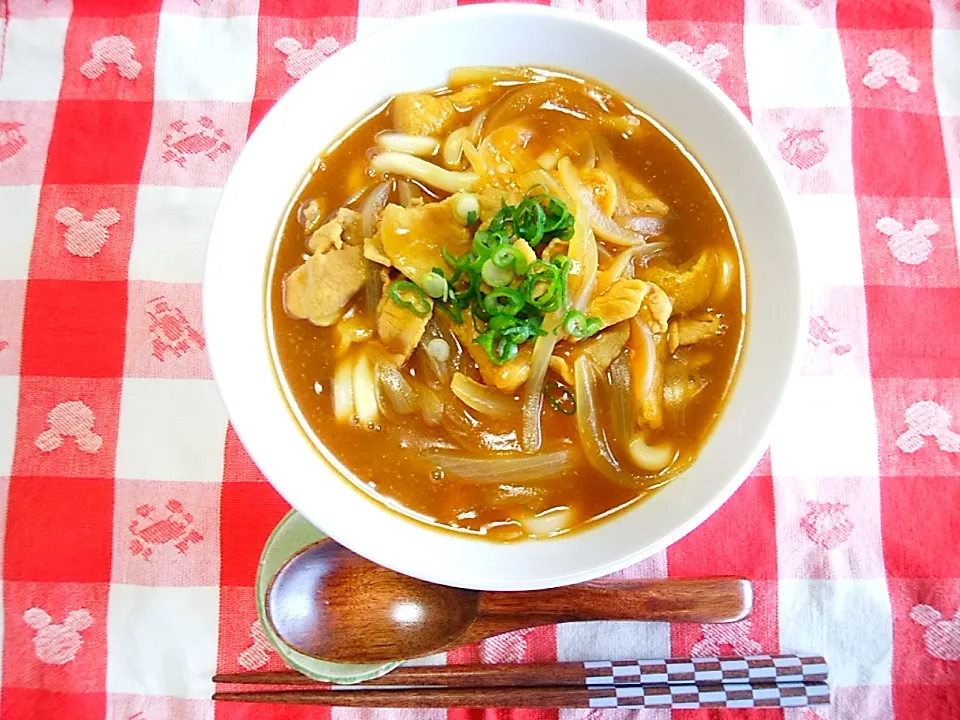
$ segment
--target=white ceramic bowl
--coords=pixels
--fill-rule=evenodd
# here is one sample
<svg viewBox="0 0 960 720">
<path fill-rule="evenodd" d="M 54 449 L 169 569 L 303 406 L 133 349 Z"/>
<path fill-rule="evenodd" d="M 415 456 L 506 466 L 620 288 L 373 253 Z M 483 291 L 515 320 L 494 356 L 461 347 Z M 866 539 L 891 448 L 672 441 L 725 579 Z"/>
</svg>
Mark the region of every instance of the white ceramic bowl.
<svg viewBox="0 0 960 720">
<path fill-rule="evenodd" d="M 337 52 L 294 86 L 263 119 L 238 158 L 225 188 L 212 229 L 203 288 L 204 323 L 213 373 L 239 438 L 270 482 L 306 518 L 348 548 L 389 568 L 434 582 L 470 588 L 505 590 L 536 589 L 584 581 L 615 571 L 660 551 L 700 524 L 735 491 L 762 455 L 766 435 L 797 357 L 804 311 L 797 248 L 780 186 L 746 118 L 716 86 L 657 44 L 621 34 L 614 26 L 560 11 L 520 5 L 464 7 L 417 17 L 388 27 Z M 699 161 L 718 188 L 739 232 L 748 271 L 748 315 L 745 350 L 734 390 L 698 460 L 687 472 L 646 500 L 589 529 L 553 539 L 501 545 L 429 527 L 393 512 L 339 475 L 344 466 L 310 442 L 279 388 L 265 329 L 265 283 L 268 258 L 283 211 L 314 158 L 359 117 L 394 93 L 443 86 L 450 68 L 466 65 L 535 65 L 560 68 L 598 80 L 623 94 L 669 129 Z"/>
</svg>

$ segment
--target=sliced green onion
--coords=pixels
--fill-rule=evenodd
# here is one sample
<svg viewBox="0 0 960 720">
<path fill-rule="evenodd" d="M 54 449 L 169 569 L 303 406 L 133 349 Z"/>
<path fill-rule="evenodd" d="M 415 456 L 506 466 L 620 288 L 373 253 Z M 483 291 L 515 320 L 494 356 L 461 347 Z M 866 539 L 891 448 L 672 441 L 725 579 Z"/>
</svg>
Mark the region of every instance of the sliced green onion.
<svg viewBox="0 0 960 720">
<path fill-rule="evenodd" d="M 445 299 L 448 292 L 448 284 L 444 276 L 434 271 L 423 274 L 420 278 L 418 283 L 421 289 L 429 296 L 436 299 Z"/>
<path fill-rule="evenodd" d="M 475 220 L 480 208 L 477 196 L 472 193 L 464 192 L 456 194 L 452 207 L 455 218 L 460 222 L 467 225 L 472 224 Z"/>
<path fill-rule="evenodd" d="M 513 288 L 501 287 L 494 290 L 487 294 L 483 301 L 484 309 L 492 315 L 505 315 L 512 316 L 517 314 L 524 306 L 526 302 L 522 294 Z"/>
<path fill-rule="evenodd" d="M 521 251 L 516 247 L 512 245 L 505 245 L 500 247 L 492 254 L 491 258 L 494 264 L 502 268 L 512 268 L 517 275 L 521 275 L 525 273 L 527 269 L 527 262 Z"/>
<path fill-rule="evenodd" d="M 477 273 L 473 268 L 466 266 L 459 266 L 455 271 L 448 285 L 452 288 L 452 296 L 456 303 L 462 307 L 474 296 L 478 289 L 479 285 L 479 277 Z"/>
<path fill-rule="evenodd" d="M 567 333 L 579 339 L 588 337 L 599 331 L 602 327 L 602 321 L 595 317 L 587 318 L 580 310 L 572 309 L 567 312 L 563 322 L 563 326 Z"/>
<path fill-rule="evenodd" d="M 482 266 L 481 273 L 482 279 L 490 286 L 496 288 L 502 287 L 507 285 L 515 278 L 515 273 L 510 268 L 502 268 L 498 266 L 489 258 Z"/>
<path fill-rule="evenodd" d="M 537 199 L 528 197 L 519 204 L 514 212 L 513 219 L 514 232 L 519 237 L 527 241 L 531 246 L 535 246 L 543 240 L 546 221 L 546 214 L 542 205 Z"/>
<path fill-rule="evenodd" d="M 400 306 L 408 309 L 415 314 L 421 316 L 427 316 L 433 307 L 425 295 L 423 290 L 416 284 L 412 282 L 403 280 L 405 281 L 394 281 L 391 285 L 389 291 L 390 297 Z"/>
<path fill-rule="evenodd" d="M 569 387 L 561 382 L 547 382 L 544 388 L 544 394 L 548 401 L 554 409 L 566 415 L 573 415 L 576 411 L 576 397 L 574 391 Z"/>
<path fill-rule="evenodd" d="M 494 332 L 489 330 L 477 336 L 474 340 L 474 342 L 481 345 L 487 352 L 492 362 L 496 365 L 501 365 L 506 363 L 515 358 L 518 353 L 518 344 L 504 337 L 497 337 Z"/>
</svg>

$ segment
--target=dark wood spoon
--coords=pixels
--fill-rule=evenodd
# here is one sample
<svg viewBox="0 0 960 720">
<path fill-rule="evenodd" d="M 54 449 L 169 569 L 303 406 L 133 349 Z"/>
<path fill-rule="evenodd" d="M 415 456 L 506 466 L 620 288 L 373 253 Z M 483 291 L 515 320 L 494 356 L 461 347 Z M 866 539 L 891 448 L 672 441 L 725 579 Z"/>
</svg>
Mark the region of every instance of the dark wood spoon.
<svg viewBox="0 0 960 720">
<path fill-rule="evenodd" d="M 593 582 L 549 590 L 506 592 L 483 592 L 438 585 L 409 577 L 369 562 L 328 539 L 303 549 L 279 569 L 267 591 L 266 606 L 268 620 L 282 640 L 301 653 L 333 662 L 372 663 L 423 656 L 476 642 L 484 638 L 517 629 L 567 622 L 603 620 L 628 620 L 711 623 L 735 622 L 749 615 L 752 605 L 752 585 L 746 578 L 671 579 Z"/>
</svg>

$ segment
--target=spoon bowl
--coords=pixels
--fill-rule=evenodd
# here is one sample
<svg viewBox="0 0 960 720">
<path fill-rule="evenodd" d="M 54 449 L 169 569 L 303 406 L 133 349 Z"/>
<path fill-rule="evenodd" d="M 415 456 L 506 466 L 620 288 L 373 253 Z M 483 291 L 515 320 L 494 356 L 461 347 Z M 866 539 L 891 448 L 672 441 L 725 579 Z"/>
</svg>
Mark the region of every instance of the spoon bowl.
<svg viewBox="0 0 960 720">
<path fill-rule="evenodd" d="M 267 592 L 266 613 L 271 627 L 284 641 L 301 653 L 333 662 L 368 663 L 417 657 L 468 644 L 512 630 L 557 623 L 596 620 L 683 621 L 706 623 L 734 622 L 748 615 L 752 606 L 752 586 L 746 579 L 726 578 L 600 581 L 550 590 L 511 592 L 483 592 L 438 585 L 394 572 L 364 559 L 329 540 L 323 540 L 294 555 L 276 574 Z"/>
</svg>

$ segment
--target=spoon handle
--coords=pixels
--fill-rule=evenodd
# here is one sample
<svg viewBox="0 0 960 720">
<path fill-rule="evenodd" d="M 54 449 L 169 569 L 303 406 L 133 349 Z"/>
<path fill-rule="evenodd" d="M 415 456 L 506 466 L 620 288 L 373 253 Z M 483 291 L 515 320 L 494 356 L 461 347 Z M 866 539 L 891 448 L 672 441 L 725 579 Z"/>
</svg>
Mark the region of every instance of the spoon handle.
<svg viewBox="0 0 960 720">
<path fill-rule="evenodd" d="M 752 586 L 749 580 L 732 577 L 693 579 L 661 579 L 622 581 L 599 581 L 549 590 L 511 592 L 481 593 L 479 615 L 492 620 L 498 616 L 509 616 L 519 622 L 527 622 L 531 625 L 548 623 L 601 620 L 625 620 L 712 623 L 736 622 L 750 614 L 753 599 Z"/>
</svg>

